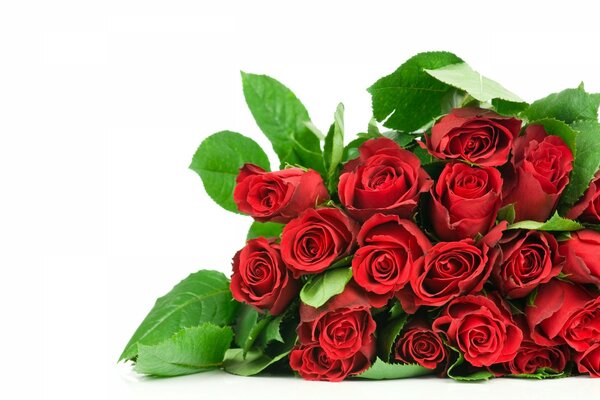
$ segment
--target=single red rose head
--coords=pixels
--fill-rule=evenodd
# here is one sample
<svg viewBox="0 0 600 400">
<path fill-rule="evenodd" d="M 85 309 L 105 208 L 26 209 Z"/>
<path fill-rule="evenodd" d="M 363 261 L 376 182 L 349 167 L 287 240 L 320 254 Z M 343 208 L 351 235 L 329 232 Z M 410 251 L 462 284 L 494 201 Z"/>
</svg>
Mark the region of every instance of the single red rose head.
<svg viewBox="0 0 600 400">
<path fill-rule="evenodd" d="M 358 224 L 350 218 L 342 211 L 336 208 L 321 208 L 317 209 L 307 209 L 297 218 L 289 222 L 283 229 L 281 241 L 281 249 L 283 260 L 296 277 L 306 274 L 320 273 L 329 267 L 333 262 L 342 257 L 349 255 L 355 246 L 355 241 L 358 230 Z"/>
<path fill-rule="evenodd" d="M 596 343 L 583 352 L 576 354 L 574 358 L 580 373 L 588 373 L 592 377 L 596 378 L 600 378 L 600 343 Z"/>
<path fill-rule="evenodd" d="M 440 316 L 434 321 L 433 326 L 434 331 L 444 334 L 450 345 L 458 349 L 464 356 L 465 360 L 475 367 L 489 366 L 496 363 L 508 362 L 514 358 L 521 344 L 523 337 L 523 333 L 513 320 L 510 312 L 507 307 L 498 297 L 490 298 L 480 295 L 469 295 L 457 298 L 448 304 Z"/>
<path fill-rule="evenodd" d="M 588 188 L 581 199 L 567 212 L 566 217 L 570 219 L 576 219 L 585 223 L 600 224 L 600 170 L 591 182 Z"/>
<path fill-rule="evenodd" d="M 501 205 L 502 179 L 499 170 L 490 167 L 482 168 L 472 167 L 462 163 L 450 163 L 445 166 L 435 186 L 431 191 L 431 205 L 429 209 L 432 226 L 437 236 L 443 241 L 454 241 L 486 234 L 494 224 Z"/>
<path fill-rule="evenodd" d="M 255 220 L 264 222 L 268 221 L 284 223 L 294 218 L 307 208 L 313 208 L 317 205 L 328 200 L 329 196 L 321 177 L 316 171 L 312 170 L 305 171 L 299 168 L 290 168 L 273 172 L 267 172 L 254 164 L 245 164 L 241 169 L 236 181 L 236 186 L 234 190 L 234 201 L 241 212 L 252 216 Z"/>
<path fill-rule="evenodd" d="M 529 125 L 526 130 L 524 135 L 515 139 L 513 147 L 513 156 L 511 164 L 505 177 L 504 194 L 504 204 L 514 204 L 515 210 L 515 221 L 527 220 L 546 221 L 555 209 L 561 195 L 569 181 L 569 175 L 572 169 L 573 155 L 570 149 L 560 137 L 549 135 L 542 125 Z"/>
<path fill-rule="evenodd" d="M 268 240 L 264 238 L 250 239 L 244 248 L 237 252 L 233 260 L 233 274 L 231 280 L 230 288 L 233 296 L 236 300 L 249 304 L 262 312 L 267 311 L 272 315 L 280 315 L 299 292 L 300 286 L 298 281 L 294 279 L 283 262 L 280 253 L 279 245 L 275 244 L 273 240 Z"/>
<path fill-rule="evenodd" d="M 362 221 L 377 213 L 398 215 L 404 218 L 410 218 L 417 206 L 421 193 L 428 191 L 433 183 L 430 177 L 421 167 L 419 159 L 411 152 L 403 149 L 391 139 L 385 138 L 370 139 L 359 147 L 360 157 L 347 163 L 340 178 L 338 187 L 339 197 L 342 204 L 353 217 Z"/>
<path fill-rule="evenodd" d="M 566 274 L 570 281 L 586 284 L 594 284 L 600 288 L 600 258 L 598 254 L 600 247 L 600 232 L 592 230 L 584 230 L 571 233 L 571 238 L 565 241 L 560 244 L 559 251 L 565 258 L 565 262 L 562 273 Z"/>
<path fill-rule="evenodd" d="M 406 326 L 394 346 L 393 353 L 393 361 L 408 364 L 418 364 L 426 368 L 433 369 L 444 366 L 448 358 L 448 352 L 439 334 L 433 331 L 428 323 L 420 318 L 412 321 Z"/>
<path fill-rule="evenodd" d="M 367 370 L 371 364 L 371 359 L 375 352 L 375 348 L 373 344 L 367 347 L 364 352 L 358 352 L 346 359 L 333 359 L 328 356 L 327 352 L 317 344 L 309 344 L 295 347 L 290 354 L 290 367 L 294 370 L 298 372 L 301 377 L 307 380 L 339 382 L 351 375 L 357 375 Z"/>
<path fill-rule="evenodd" d="M 564 258 L 559 255 L 557 240 L 548 232 L 520 230 L 510 230 L 504 232 L 500 245 L 492 250 L 495 256 L 495 263 L 492 274 L 492 279 L 495 285 L 505 297 L 513 299 L 525 297 L 539 285 L 547 282 L 560 273 Z"/>
<path fill-rule="evenodd" d="M 427 149 L 432 156 L 444 160 L 462 159 L 470 163 L 488 167 L 495 166 L 501 166 L 507 162 L 514 138 L 518 137 L 521 127 L 521 121 L 515 118 L 501 116 L 492 111 L 478 108 L 461 108 L 453 110 L 447 115 L 442 118 L 432 127 L 430 135 L 425 135 L 425 144 L 421 143 L 422 147 Z"/>
</svg>

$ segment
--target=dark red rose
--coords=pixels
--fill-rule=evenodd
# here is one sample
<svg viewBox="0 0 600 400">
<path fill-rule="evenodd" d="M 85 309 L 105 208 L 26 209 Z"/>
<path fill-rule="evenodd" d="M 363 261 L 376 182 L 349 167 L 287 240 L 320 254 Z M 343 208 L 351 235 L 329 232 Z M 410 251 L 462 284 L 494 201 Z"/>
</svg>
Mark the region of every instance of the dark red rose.
<svg viewBox="0 0 600 400">
<path fill-rule="evenodd" d="M 443 117 L 432 127 L 430 136 L 425 135 L 426 145 L 422 144 L 434 157 L 441 159 L 461 159 L 473 164 L 484 166 L 500 166 L 507 162 L 514 138 L 518 136 L 521 128 L 521 121 L 514 118 L 501 116 L 489 110 L 474 108 L 460 108 L 452 110 L 450 114 Z"/>
<path fill-rule="evenodd" d="M 234 200 L 239 210 L 243 213 L 251 215 L 257 221 L 269 221 L 285 223 L 294 218 L 307 208 L 313 208 L 317 205 L 328 200 L 329 196 L 322 179 L 316 171 L 312 170 L 305 171 L 299 168 L 290 168 L 273 172 L 267 172 L 254 164 L 245 164 L 240 170 L 236 180 L 237 184 L 234 190 Z"/>
<path fill-rule="evenodd" d="M 318 344 L 300 345 L 293 349 L 290 355 L 290 364 L 291 368 L 299 373 L 301 377 L 307 380 L 327 381 L 336 382 L 341 381 L 350 375 L 354 375 L 362 373 L 370 367 L 372 358 L 375 352 L 375 345 L 372 343 L 364 348 L 364 352 L 358 352 L 346 359 L 332 359 L 328 355 Z"/>
<path fill-rule="evenodd" d="M 570 149 L 560 137 L 548 135 L 543 126 L 539 125 L 529 125 L 526 130 L 524 135 L 514 139 L 512 165 L 508 170 L 505 177 L 504 196 L 504 204 L 514 204 L 515 209 L 516 221 L 527 220 L 546 221 L 555 209 L 560 196 L 569 181 L 569 175 L 572 169 L 573 155 Z"/>
<path fill-rule="evenodd" d="M 450 345 L 460 350 L 467 362 L 476 367 L 487 366 L 497 363 L 506 362 L 513 359 L 520 346 L 523 336 L 521 329 L 515 324 L 508 308 L 498 297 L 490 298 L 480 295 L 469 295 L 457 298 L 448 304 L 440 316 L 434 321 L 433 326 L 434 331 L 444 334 Z"/>
<path fill-rule="evenodd" d="M 272 315 L 281 314 L 294 297 L 298 294 L 300 287 L 299 282 L 293 278 L 283 262 L 280 253 L 279 245 L 270 240 L 264 238 L 250 239 L 244 248 L 237 252 L 233 260 L 233 273 L 230 286 L 231 291 L 235 299 L 253 306 L 261 311 L 267 311 Z"/>
<path fill-rule="evenodd" d="M 587 373 L 591 376 L 596 378 L 600 378 L 600 343 L 596 343 L 585 351 L 581 353 L 575 355 L 574 359 L 578 367 L 578 371 L 581 373 Z"/>
<path fill-rule="evenodd" d="M 600 258 L 598 252 L 600 249 L 600 232 L 592 230 L 585 230 L 571 233 L 571 238 L 561 243 L 558 251 L 566 258 L 563 271 L 567 275 L 569 280 L 580 283 L 587 283 L 594 284 L 600 287 Z"/>
<path fill-rule="evenodd" d="M 379 295 L 392 294 L 400 289 L 408 282 L 416 260 L 420 257 L 431 247 L 431 243 L 415 223 L 408 220 L 402 219 L 395 215 L 376 214 L 364 222 L 358 234 L 359 248 L 356 252 L 352 262 L 353 275 L 355 282 L 365 290 Z"/>
<path fill-rule="evenodd" d="M 304 344 L 317 343 L 323 350 L 329 358 L 338 360 L 351 358 L 359 351 L 370 357 L 370 350 L 365 353 L 365 348 L 370 349 L 374 342 L 373 336 L 376 326 L 370 312 L 370 307 L 367 297 L 350 282 L 342 293 L 334 297 L 318 309 L 302 303 L 300 307 L 300 323 L 297 330 L 300 343 Z"/>
<path fill-rule="evenodd" d="M 289 222 L 283 229 L 281 241 L 281 251 L 283 260 L 296 277 L 305 274 L 313 274 L 321 272 L 328 268 L 333 262 L 339 258 L 349 255 L 355 246 L 355 240 L 359 225 L 338 208 L 320 208 L 318 209 L 307 209 L 297 218 Z"/>
<path fill-rule="evenodd" d="M 600 341 L 600 297 L 594 297 L 582 287 L 575 284 L 558 280 L 551 280 L 549 283 L 539 286 L 533 304 L 526 307 L 525 312 L 532 339 L 538 344 L 548 346 L 566 343 L 572 348 L 579 352 L 587 350 L 591 345 Z"/>
<path fill-rule="evenodd" d="M 397 296 L 406 312 L 413 313 L 421 306 L 441 306 L 462 295 L 480 292 L 491 273 L 491 263 L 488 255 L 489 249 L 486 244 L 476 245 L 473 239 L 464 239 L 456 242 L 440 242 L 435 245 L 416 263 L 410 281 L 411 291 L 402 291 Z"/>
<path fill-rule="evenodd" d="M 441 240 L 448 241 L 453 241 L 475 236 L 479 234 L 485 235 L 493 225 L 501 205 L 502 178 L 498 170 L 490 167 L 482 168 L 471 167 L 463 163 L 452 163 L 446 165 L 431 193 L 432 198 L 430 210 L 430 216 L 434 231 Z"/>
<path fill-rule="evenodd" d="M 408 218 L 412 215 L 417 205 L 421 193 L 428 191 L 433 183 L 429 176 L 421 167 L 419 159 L 412 153 L 399 147 L 393 140 L 385 138 L 370 139 L 359 147 L 360 157 L 347 163 L 340 178 L 338 189 L 340 201 L 352 216 L 360 220 L 365 220 L 376 213 L 393 214 Z"/>
<path fill-rule="evenodd" d="M 435 369 L 444 365 L 448 358 L 448 353 L 440 335 L 433 331 L 428 323 L 421 319 L 412 320 L 404 329 L 394 346 L 393 353 L 393 360 L 397 362 L 408 364 L 418 364 L 426 368 Z"/>
<path fill-rule="evenodd" d="M 541 283 L 546 283 L 559 274 L 564 260 L 558 253 L 558 244 L 554 236 L 546 232 L 519 230 L 505 231 L 499 246 L 492 250 L 496 260 L 492 274 L 492 278 L 496 286 L 505 297 L 512 298 L 519 298 L 527 296 Z"/>
<path fill-rule="evenodd" d="M 583 222 L 594 224 L 600 224 L 600 170 L 591 182 L 588 188 L 581 199 L 567 212 L 566 217 L 570 219 L 577 219 Z"/>
</svg>

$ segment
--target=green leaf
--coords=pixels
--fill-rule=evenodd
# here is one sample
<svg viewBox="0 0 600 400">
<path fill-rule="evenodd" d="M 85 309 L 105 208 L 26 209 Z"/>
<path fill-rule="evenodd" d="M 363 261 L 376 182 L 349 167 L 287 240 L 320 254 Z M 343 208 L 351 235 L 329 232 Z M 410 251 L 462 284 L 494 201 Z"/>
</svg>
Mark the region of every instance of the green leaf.
<svg viewBox="0 0 600 400">
<path fill-rule="evenodd" d="M 325 166 L 328 178 L 330 180 L 335 177 L 337 167 L 342 160 L 344 145 L 344 122 L 343 118 L 344 114 L 344 106 L 340 103 L 338 106 L 334 115 L 334 122 L 325 139 L 324 148 L 324 154 Z"/>
<path fill-rule="evenodd" d="M 250 227 L 246 238 L 247 240 L 252 239 L 259 237 L 263 237 L 267 238 L 280 236 L 285 225 L 280 223 L 270 222 L 262 222 L 254 221 Z"/>
<path fill-rule="evenodd" d="M 404 148 L 411 144 L 419 136 L 414 134 L 398 131 L 389 131 L 382 133 L 383 136 L 395 141 L 399 146 Z"/>
<path fill-rule="evenodd" d="M 554 379 L 566 377 L 570 376 L 570 373 L 567 371 L 558 372 L 553 370 L 550 368 L 539 368 L 535 373 L 531 374 L 514 374 L 509 376 L 518 378 L 537 379 Z"/>
<path fill-rule="evenodd" d="M 201 144 L 194 155 L 189 168 L 199 174 L 203 182 L 206 191 L 213 200 L 225 209 L 234 212 L 239 213 L 233 198 L 233 194 L 239 169 L 246 163 L 256 164 L 266 170 L 270 170 L 267 156 L 257 143 L 251 139 L 235 132 L 223 131 L 214 134 L 205 139 Z"/>
<path fill-rule="evenodd" d="M 151 346 L 162 342 L 178 332 L 183 328 L 196 326 L 204 322 L 210 322 L 216 325 L 230 325 L 234 320 L 238 304 L 233 301 L 229 288 L 229 280 L 221 272 L 206 270 L 202 270 L 190 275 L 174 287 L 169 293 L 158 299 L 152 309 L 137 329 L 118 360 L 134 360 L 138 355 L 138 347 L 142 345 Z"/>
<path fill-rule="evenodd" d="M 300 295 L 302 302 L 310 306 L 317 308 L 323 305 L 331 298 L 336 295 L 342 293 L 346 285 L 350 280 L 352 276 L 352 268 L 338 268 L 325 271 L 324 273 L 314 276 L 307 282 L 301 290 Z"/>
<path fill-rule="evenodd" d="M 292 91 L 276 80 L 265 75 L 250 74 L 242 72 L 243 91 L 248 106 L 259 127 L 271 142 L 274 150 L 280 160 L 282 168 L 288 165 L 298 165 L 316 170 L 320 173 L 324 172 L 323 159 L 319 139 L 312 130 L 307 127 L 310 118 L 306 109 Z"/>
<path fill-rule="evenodd" d="M 272 357 L 257 350 L 253 350 L 244 355 L 242 349 L 229 349 L 225 355 L 224 370 L 229 373 L 242 376 L 250 376 L 258 374 L 269 366 L 282 359 L 288 355 L 291 349 Z"/>
<path fill-rule="evenodd" d="M 556 212 L 550 219 L 545 222 L 541 222 L 528 220 L 518 222 L 507 227 L 507 229 L 523 229 L 543 231 L 554 231 L 558 232 L 575 231 L 580 230 L 585 228 L 579 222 L 564 218 L 559 216 L 558 212 Z"/>
<path fill-rule="evenodd" d="M 241 348 L 245 347 L 252 330 L 256 324 L 258 320 L 259 314 L 257 310 L 250 306 L 246 304 L 242 303 L 240 305 L 234 329 L 235 333 L 235 343 Z"/>
<path fill-rule="evenodd" d="M 447 376 L 457 381 L 476 381 L 487 380 L 494 377 L 494 374 L 487 370 L 476 370 L 466 362 L 462 353 L 453 347 L 448 347 L 452 350 L 457 354 L 457 358 L 455 362 L 450 366 L 447 372 Z"/>
<path fill-rule="evenodd" d="M 573 205 L 584 193 L 587 189 L 590 182 L 600 168 L 600 124 L 595 121 L 577 121 L 571 126 L 577 131 L 576 142 L 577 152 L 570 177 L 570 181 L 561 198 L 562 204 L 568 207 Z"/>
<path fill-rule="evenodd" d="M 389 128 L 407 132 L 412 132 L 431 122 L 434 118 L 443 114 L 442 105 L 444 99 L 455 89 L 428 74 L 425 69 L 431 70 L 462 62 L 460 58 L 450 52 L 428 52 L 418 54 L 407 61 L 391 74 L 378 80 L 367 90 L 372 96 L 373 114 L 377 121 L 385 121 L 383 125 Z"/>
<path fill-rule="evenodd" d="M 343 151 L 342 162 L 346 162 L 356 158 L 360 156 L 358 149 L 364 142 L 369 139 L 365 137 L 360 137 L 355 139 L 345 146 Z"/>
<path fill-rule="evenodd" d="M 496 82 L 485 77 L 475 71 L 467 64 L 463 62 L 444 66 L 439 68 L 431 69 L 424 69 L 425 72 L 442 82 L 465 91 L 474 98 L 481 102 L 489 102 L 494 99 L 500 99 L 508 102 L 519 103 L 524 103 L 524 101 L 516 95 L 506 89 Z"/>
<path fill-rule="evenodd" d="M 425 368 L 416 364 L 389 364 L 377 358 L 371 367 L 366 371 L 361 374 L 356 376 L 356 378 L 377 380 L 411 378 L 426 375 L 433 373 L 433 370 Z"/>
<path fill-rule="evenodd" d="M 385 362 L 389 362 L 393 349 L 394 344 L 396 341 L 408 319 L 408 314 L 401 314 L 399 317 L 389 322 L 385 327 L 378 335 L 377 339 L 378 353 L 379 357 Z"/>
<path fill-rule="evenodd" d="M 512 203 L 503 207 L 498 211 L 497 220 L 500 221 L 507 221 L 510 225 L 514 222 L 516 215 L 514 203 Z"/>
<path fill-rule="evenodd" d="M 281 334 L 281 326 L 283 319 L 283 314 L 271 319 L 270 320 L 261 333 L 257 341 L 260 342 L 260 346 L 263 347 L 274 341 L 283 343 L 284 340 Z"/>
<path fill-rule="evenodd" d="M 548 134 L 560 137 L 571 150 L 575 157 L 577 152 L 576 142 L 577 132 L 570 126 L 560 120 L 549 118 L 544 119 L 538 120 L 530 123 L 530 125 L 542 125 L 545 129 Z"/>
<path fill-rule="evenodd" d="M 578 88 L 568 89 L 558 93 L 554 93 L 542 99 L 536 101 L 531 104 L 525 113 L 529 120 L 534 120 L 546 118 L 554 118 L 565 122 L 569 124 L 576 121 L 581 120 L 598 121 L 598 110 L 600 102 L 600 98 L 596 95 L 585 92 L 582 84 Z"/>
<path fill-rule="evenodd" d="M 138 345 L 139 352 L 134 370 L 140 373 L 150 375 L 163 377 L 185 375 L 214 369 L 221 366 L 226 351 L 230 345 L 233 335 L 231 327 L 220 327 L 210 323 L 204 323 L 198 326 L 183 329 L 168 339 L 158 344 L 152 345 Z"/>
<path fill-rule="evenodd" d="M 518 103 L 507 101 L 500 99 L 492 99 L 492 105 L 496 112 L 502 115 L 511 116 L 519 114 L 525 111 L 529 106 L 527 102 Z"/>
</svg>

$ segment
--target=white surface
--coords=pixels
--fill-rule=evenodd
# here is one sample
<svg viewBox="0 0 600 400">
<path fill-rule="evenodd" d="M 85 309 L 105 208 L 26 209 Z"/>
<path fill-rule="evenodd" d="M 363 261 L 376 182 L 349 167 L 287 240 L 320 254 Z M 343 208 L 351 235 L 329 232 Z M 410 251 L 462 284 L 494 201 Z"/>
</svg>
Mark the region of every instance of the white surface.
<svg viewBox="0 0 600 400">
<path fill-rule="evenodd" d="M 307 383 L 297 379 L 240 378 L 214 373 L 169 380 L 139 381 L 115 362 L 127 340 L 157 298 L 190 272 L 205 267 L 229 272 L 231 255 L 242 245 L 249 219 L 224 212 L 205 195 L 198 177 L 186 168 L 195 149 L 205 136 L 222 129 L 237 130 L 267 146 L 244 103 L 238 70 L 270 74 L 292 88 L 308 108 L 316 125 L 326 131 L 338 101 L 345 102 L 348 136 L 365 129 L 370 116 L 370 100 L 365 88 L 419 51 L 443 49 L 456 52 L 478 70 L 529 100 L 584 82 L 590 91 L 600 91 L 599 24 L 591 2 L 571 0 L 559 6 L 547 1 L 540 6 L 508 1 L 491 5 L 480 1 L 422 2 L 373 1 L 359 7 L 348 1 L 167 1 L 72 1 L 7 1 L 0 4 L 0 231 L 0 299 L 2 306 L 2 373 L 1 396 L 58 399 L 215 398 L 216 394 L 232 393 L 231 398 L 289 397 L 294 398 L 376 398 L 390 395 L 411 398 L 544 398 L 589 397 L 600 392 L 600 380 L 585 379 L 538 382 L 503 380 L 470 386 L 432 379 L 389 382 Z"/>
</svg>

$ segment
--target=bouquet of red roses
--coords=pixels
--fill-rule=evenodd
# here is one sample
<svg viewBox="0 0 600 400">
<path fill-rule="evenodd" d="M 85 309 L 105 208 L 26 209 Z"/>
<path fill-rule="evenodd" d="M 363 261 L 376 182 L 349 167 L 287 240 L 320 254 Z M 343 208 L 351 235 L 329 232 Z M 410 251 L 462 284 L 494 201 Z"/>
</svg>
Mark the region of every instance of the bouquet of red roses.
<svg viewBox="0 0 600 400">
<path fill-rule="evenodd" d="M 158 301 L 129 342 L 120 359 L 134 361 L 137 372 L 157 376 L 173 376 L 220 368 L 237 375 L 296 371 L 304 379 L 338 381 L 348 378 L 389 379 L 434 374 L 459 380 L 477 380 L 503 376 L 542 378 L 585 374 L 600 377 L 600 261 L 595 252 L 600 250 L 600 94 L 587 93 L 582 86 L 556 93 L 529 104 L 495 82 L 478 74 L 454 54 L 443 52 L 420 53 L 370 87 L 374 117 L 367 130 L 345 145 L 342 105 L 338 106 L 328 132 L 324 135 L 311 123 L 307 110 L 289 89 L 268 76 L 242 73 L 244 97 L 258 125 L 272 143 L 281 168 L 271 172 L 266 154 L 252 139 L 230 131 L 219 132 L 202 141 L 190 167 L 199 174 L 209 195 L 223 208 L 254 217 L 244 247 L 233 256 L 231 281 L 216 271 L 200 271 L 189 276 Z"/>
</svg>

